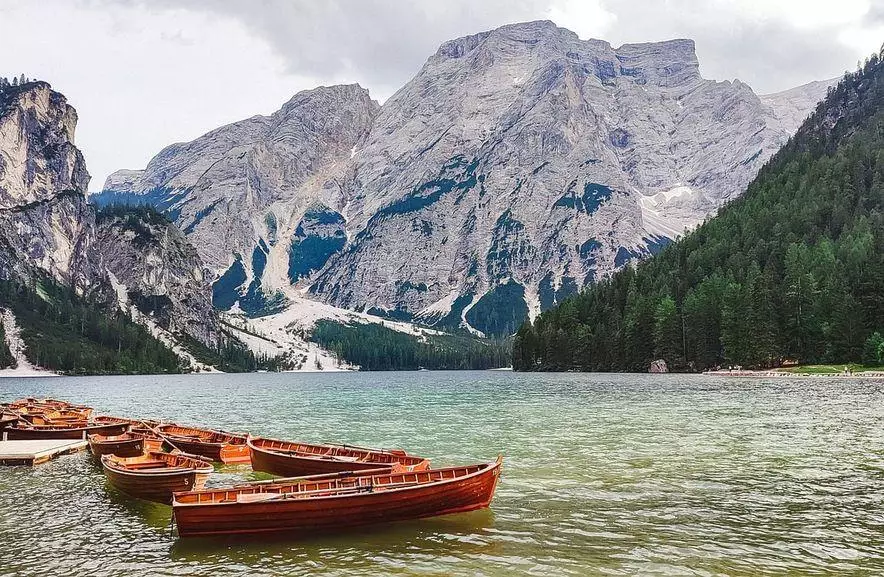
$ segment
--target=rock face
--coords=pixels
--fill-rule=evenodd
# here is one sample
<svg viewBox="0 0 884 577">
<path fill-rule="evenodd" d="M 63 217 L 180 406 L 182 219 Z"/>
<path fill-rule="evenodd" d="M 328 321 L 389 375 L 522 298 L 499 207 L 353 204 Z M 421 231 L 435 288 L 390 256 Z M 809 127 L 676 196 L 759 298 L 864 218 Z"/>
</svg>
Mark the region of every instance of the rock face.
<svg viewBox="0 0 884 577">
<path fill-rule="evenodd" d="M 351 245 L 315 280 L 314 293 L 334 304 L 359 309 L 378 309 L 451 325 L 464 322 L 485 332 L 511 332 L 529 312 L 545 309 L 582 286 L 660 248 L 724 202 L 739 195 L 760 167 L 787 139 L 825 90 L 824 83 L 761 99 L 743 82 L 713 82 L 701 78 L 692 40 L 613 47 L 599 40 L 584 41 L 548 21 L 508 26 L 443 44 L 413 80 L 385 103 L 364 145 L 357 150 L 345 186 Z M 511 318 L 500 317 L 503 310 L 515 311 Z"/>
<path fill-rule="evenodd" d="M 77 117 L 76 111 L 67 102 L 64 96 L 54 91 L 46 82 L 33 82 L 0 90 L 0 192 L 0 209 L 17 207 L 31 202 L 49 200 L 62 191 L 86 191 L 90 179 L 82 154 L 73 144 Z"/>
<path fill-rule="evenodd" d="M 87 204 L 84 195 L 90 178 L 81 153 L 73 143 L 77 114 L 62 95 L 56 92 L 45 82 L 32 82 L 0 89 L 0 279 L 30 277 L 37 269 L 82 292 L 92 290 L 100 278 L 98 261 L 90 251 L 94 239 L 94 213 Z"/>
<path fill-rule="evenodd" d="M 81 294 L 101 292 L 102 274 L 100 255 L 94 252 L 95 213 L 93 208 L 88 205 L 82 192 L 67 191 L 49 199 L 0 210 L 0 279 L 31 278 L 36 270 L 47 274 L 63 284 L 70 286 Z"/>
<path fill-rule="evenodd" d="M 99 213 L 95 248 L 101 255 L 104 266 L 115 289 L 126 294 L 118 294 L 118 300 L 131 303 L 143 314 L 153 318 L 159 327 L 173 334 L 185 334 L 213 348 L 219 345 L 220 329 L 217 315 L 212 306 L 212 293 L 201 259 L 181 231 L 157 213 L 145 211 L 109 211 Z"/>
<path fill-rule="evenodd" d="M 166 223 L 144 221 L 136 215 L 97 218 L 95 208 L 87 202 L 85 196 L 89 180 L 82 155 L 73 142 L 77 115 L 63 96 L 44 82 L 34 82 L 0 89 L 0 279 L 33 279 L 41 275 L 47 275 L 104 304 L 111 305 L 119 299 L 121 289 L 127 298 L 169 331 L 186 333 L 210 346 L 217 346 L 220 333 L 217 314 L 211 307 L 211 289 L 203 274 L 203 265 L 183 234 Z"/>
<path fill-rule="evenodd" d="M 492 334 L 512 333 L 524 319 L 631 261 L 652 254 L 728 200 L 738 196 L 768 157 L 783 144 L 827 88 L 821 82 L 761 98 L 744 83 L 707 81 L 700 76 L 692 40 L 613 46 L 598 40 L 585 41 L 548 21 L 512 25 L 444 43 L 417 75 L 379 109 L 359 86 L 330 87 L 298 94 L 277 113 L 223 127 L 190 143 L 168 146 L 142 171 L 121 171 L 111 176 L 97 200 L 148 203 L 167 212 L 192 240 L 217 278 L 215 304 L 257 315 L 280 310 L 293 283 L 334 306 Z"/>
<path fill-rule="evenodd" d="M 255 312 L 274 309 L 274 289 L 289 285 L 288 262 L 293 245 L 311 250 L 312 236 L 304 236 L 310 225 L 301 221 L 319 215 L 321 220 L 344 220 L 337 211 L 343 204 L 339 181 L 355 146 L 367 133 L 379 107 L 359 85 L 324 87 L 299 93 L 271 116 L 257 116 L 215 130 L 191 142 L 171 145 L 152 159 L 144 171 L 119 171 L 109 177 L 102 192 L 92 198 L 95 203 L 149 204 L 167 213 L 189 237 L 208 266 L 218 273 L 229 272 L 217 290 L 220 300 L 236 302 L 243 292 L 242 308 Z M 312 268 L 321 268 L 326 261 L 311 253 Z"/>
</svg>

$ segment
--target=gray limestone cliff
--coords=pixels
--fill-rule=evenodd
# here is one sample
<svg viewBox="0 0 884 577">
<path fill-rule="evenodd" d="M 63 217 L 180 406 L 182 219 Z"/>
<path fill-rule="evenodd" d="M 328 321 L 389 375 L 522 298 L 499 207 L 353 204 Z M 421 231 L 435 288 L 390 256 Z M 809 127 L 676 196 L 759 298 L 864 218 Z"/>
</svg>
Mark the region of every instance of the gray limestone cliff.
<svg viewBox="0 0 884 577">
<path fill-rule="evenodd" d="M 445 43 L 414 78 L 385 103 L 364 144 L 356 150 L 344 186 L 350 244 L 316 279 L 311 290 L 319 297 L 342 307 L 380 311 L 450 325 L 466 324 L 486 332 L 511 333 L 523 319 L 636 258 L 646 257 L 742 191 L 760 167 L 786 140 L 827 89 L 824 82 L 760 99 L 744 82 L 714 82 L 701 78 L 692 40 L 613 46 L 599 40 L 584 41 L 548 21 L 513 25 Z"/>
<path fill-rule="evenodd" d="M 78 116 L 63 96 L 44 82 L 31 82 L 18 86 L 4 86 L 0 91 L 0 280 L 30 281 L 45 275 L 105 306 L 115 306 L 121 286 L 129 299 L 141 308 L 152 308 L 146 314 L 154 317 L 160 327 L 175 332 L 185 333 L 210 346 L 217 346 L 220 334 L 217 314 L 211 306 L 211 289 L 203 273 L 203 264 L 181 232 L 166 224 L 150 223 L 147 229 L 137 215 L 98 218 L 94 206 L 87 203 L 86 194 L 89 178 L 83 157 L 73 141 Z"/>
<path fill-rule="evenodd" d="M 104 267 L 120 301 L 129 303 L 155 322 L 161 328 L 175 335 L 185 334 L 212 348 L 219 346 L 221 332 L 218 317 L 212 306 L 212 293 L 203 264 L 196 251 L 179 229 L 170 223 L 160 214 L 145 210 L 109 209 L 98 213 L 95 249 L 101 254 Z"/>
<path fill-rule="evenodd" d="M 191 142 L 171 145 L 154 157 L 143 171 L 119 171 L 109 177 L 102 192 L 91 199 L 100 205 L 112 203 L 148 204 L 164 212 L 186 233 L 204 261 L 216 274 L 229 273 L 219 287 L 219 300 L 235 302 L 242 295 L 241 306 L 250 310 L 265 310 L 273 306 L 273 290 L 288 286 L 297 273 L 289 274 L 289 251 L 304 240 L 300 235 L 310 223 L 301 223 L 325 212 L 331 220 L 341 218 L 334 208 L 342 206 L 341 178 L 355 146 L 365 137 L 378 111 L 378 106 L 359 85 L 323 87 L 299 93 L 271 116 L 257 116 L 219 128 Z M 296 256 L 292 267 L 297 271 L 301 265 Z"/>
<path fill-rule="evenodd" d="M 82 155 L 73 143 L 77 116 L 62 94 L 55 92 L 46 82 L 32 82 L 17 86 L 7 86 L 0 90 L 0 279 L 31 277 L 38 270 L 81 292 L 92 290 L 98 279 L 100 266 L 90 249 L 94 241 L 94 214 L 84 197 L 90 179 Z"/>
<path fill-rule="evenodd" d="M 282 309 L 295 288 L 336 306 L 489 334 L 510 334 L 528 316 L 551 306 L 581 287 L 657 250 L 741 193 L 760 167 L 788 138 L 826 90 L 828 82 L 813 83 L 778 94 L 760 96 L 740 80 L 719 82 L 701 78 L 693 41 L 684 39 L 616 47 L 599 40 L 584 40 L 548 21 L 511 25 L 444 43 L 411 80 L 379 108 L 359 86 L 328 87 L 300 93 L 272 116 L 247 119 L 161 151 L 143 171 L 119 171 L 110 177 L 95 201 L 149 204 L 169 215 L 192 240 L 215 277 L 214 304 L 259 317 Z"/>
</svg>

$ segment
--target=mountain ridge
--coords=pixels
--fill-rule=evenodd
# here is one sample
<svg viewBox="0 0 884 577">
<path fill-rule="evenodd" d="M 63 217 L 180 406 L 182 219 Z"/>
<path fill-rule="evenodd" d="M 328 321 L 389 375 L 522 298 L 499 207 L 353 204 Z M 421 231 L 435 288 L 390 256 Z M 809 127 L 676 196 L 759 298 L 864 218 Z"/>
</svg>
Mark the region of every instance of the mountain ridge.
<svg viewBox="0 0 884 577">
<path fill-rule="evenodd" d="M 128 351 L 118 369 L 128 371 L 149 366 L 152 370 L 168 370 L 176 356 L 163 348 L 185 334 L 210 347 L 218 347 L 221 339 L 217 315 L 206 298 L 207 307 L 194 307 L 200 288 L 209 292 L 209 285 L 202 278 L 202 262 L 186 256 L 190 246 L 180 233 L 171 243 L 167 234 L 160 250 L 152 231 L 132 211 L 123 211 L 129 232 L 114 235 L 116 223 L 100 217 L 86 199 L 89 177 L 82 154 L 74 143 L 77 113 L 64 97 L 45 82 L 37 81 L 0 88 L 0 281 L 4 281 L 3 296 L 21 293 L 21 298 L 35 305 L 30 309 L 22 309 L 19 303 L 6 303 L 19 314 L 25 314 L 30 324 L 21 332 L 28 337 L 28 355 L 45 355 L 60 370 L 110 370 L 107 344 L 100 341 L 117 330 L 121 339 L 145 348 L 146 353 Z M 138 317 L 119 299 L 120 290 L 141 309 L 150 301 L 154 308 Z M 57 318 L 81 319 L 79 328 L 56 322 Z M 106 326 L 84 338 L 87 322 Z M 150 326 L 147 332 L 131 327 L 135 320 Z M 64 337 L 74 342 L 69 351 L 61 351 Z M 59 302 L 39 302 L 52 294 Z M 192 273 L 196 282 L 181 282 Z"/>
<path fill-rule="evenodd" d="M 129 170 L 113 174 L 93 201 L 147 203 L 165 212 L 190 236 L 225 293 L 215 302 L 257 316 L 277 313 L 294 301 L 285 295 L 292 285 L 333 306 L 489 335 L 508 330 L 631 261 L 652 254 L 740 192 L 771 153 L 786 141 L 802 117 L 825 92 L 826 83 L 813 83 L 771 95 L 756 95 L 746 83 L 702 79 L 693 40 L 625 44 L 617 48 L 602 40 L 584 40 L 546 20 L 511 25 L 444 42 L 413 78 L 379 107 L 358 85 L 332 106 L 313 108 L 311 118 L 335 125 L 347 113 L 356 123 L 355 130 L 323 133 L 315 142 L 329 144 L 332 158 L 326 165 L 298 165 L 290 150 L 268 143 L 261 163 L 222 161 L 243 145 L 250 150 L 266 145 L 227 139 L 223 130 L 242 124 L 262 124 L 298 99 L 310 99 L 313 91 L 300 92 L 271 117 L 255 117 L 217 129 L 193 141 L 164 148 L 141 174 Z M 288 132 L 294 141 L 317 134 L 296 116 Z M 196 173 L 210 158 L 220 163 L 207 171 L 214 177 L 175 178 L 184 171 Z M 283 179 L 288 169 L 302 185 L 285 188 L 271 184 Z M 199 157 L 182 151 L 205 144 L 213 153 Z M 486 320 L 492 309 L 507 310 Z"/>
<path fill-rule="evenodd" d="M 884 330 L 884 220 L 884 166 L 880 152 L 884 146 L 884 63 L 874 54 L 857 72 L 846 74 L 788 141 L 761 170 L 742 197 L 731 202 L 700 227 L 639 266 L 618 273 L 519 328 L 514 346 L 514 367 L 521 370 L 645 371 L 652 366 L 681 370 L 701 370 L 725 366 L 770 368 L 786 363 L 866 363 L 872 365 L 884 362 L 881 334 Z"/>
</svg>

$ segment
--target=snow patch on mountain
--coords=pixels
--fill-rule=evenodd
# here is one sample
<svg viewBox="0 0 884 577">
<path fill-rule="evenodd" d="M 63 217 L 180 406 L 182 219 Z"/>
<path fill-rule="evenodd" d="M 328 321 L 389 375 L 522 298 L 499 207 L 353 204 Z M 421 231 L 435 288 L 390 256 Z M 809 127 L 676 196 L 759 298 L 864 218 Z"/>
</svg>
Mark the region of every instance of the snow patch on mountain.
<svg viewBox="0 0 884 577">
<path fill-rule="evenodd" d="M 12 368 L 8 368 L 0 370 L 0 377 L 33 377 L 58 376 L 54 372 L 35 366 L 27 359 L 26 352 L 26 346 L 20 335 L 20 328 L 12 311 L 4 308 L 0 308 L 0 315 L 5 333 L 5 342 L 16 362 L 16 367 Z"/>
<path fill-rule="evenodd" d="M 172 350 L 180 358 L 194 370 L 198 372 L 210 372 L 219 373 L 216 367 L 202 363 L 179 344 L 177 338 L 170 332 L 162 328 L 151 315 L 146 315 L 139 311 L 130 301 L 128 294 L 128 287 L 117 279 L 113 272 L 107 272 L 108 278 L 117 299 L 117 304 L 121 311 L 129 317 L 132 321 L 145 327 L 154 337 Z"/>
</svg>

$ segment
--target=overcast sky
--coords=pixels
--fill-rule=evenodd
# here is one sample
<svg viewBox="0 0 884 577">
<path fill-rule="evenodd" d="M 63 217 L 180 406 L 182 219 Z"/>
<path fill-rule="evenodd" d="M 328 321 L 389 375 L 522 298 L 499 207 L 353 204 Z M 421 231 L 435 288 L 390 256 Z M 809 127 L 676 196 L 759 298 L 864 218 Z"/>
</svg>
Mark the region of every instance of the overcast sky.
<svg viewBox="0 0 884 577">
<path fill-rule="evenodd" d="M 809 81 L 837 76 L 884 43 L 884 0 L 435 0 L 431 1 L 341 0 L 0 0 L 0 75 L 24 75 L 46 80 L 66 95 L 79 112 L 78 145 L 83 150 L 93 179 L 89 189 L 99 190 L 108 174 L 119 168 L 140 168 L 167 143 L 192 139 L 217 126 L 257 114 L 270 114 L 297 91 L 325 84 L 360 82 L 381 102 L 407 82 L 443 41 L 518 21 L 549 19 L 585 38 L 602 38 L 615 45 L 677 38 L 694 38 L 703 76 L 719 80 L 740 78 L 760 93 L 780 91 Z"/>
</svg>

